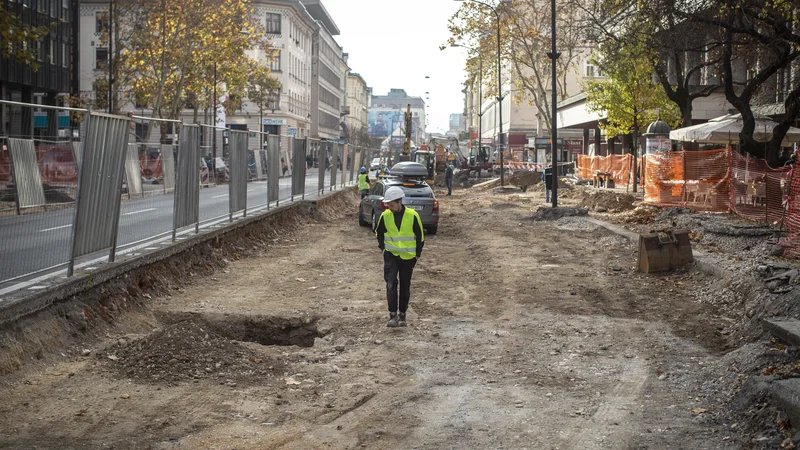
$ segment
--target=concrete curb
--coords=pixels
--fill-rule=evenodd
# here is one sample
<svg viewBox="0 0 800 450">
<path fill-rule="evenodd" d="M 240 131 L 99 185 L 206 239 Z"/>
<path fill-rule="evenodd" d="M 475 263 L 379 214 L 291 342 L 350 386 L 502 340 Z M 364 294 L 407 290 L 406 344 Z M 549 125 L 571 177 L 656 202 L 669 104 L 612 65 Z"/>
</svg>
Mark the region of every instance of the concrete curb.
<svg viewBox="0 0 800 450">
<path fill-rule="evenodd" d="M 80 293 L 91 289 L 100 284 L 121 276 L 133 270 L 163 261 L 207 242 L 221 239 L 228 235 L 238 232 L 263 220 L 296 209 L 312 210 L 331 202 L 337 197 L 349 191 L 353 191 L 356 187 L 349 187 L 326 194 L 321 197 L 295 201 L 264 211 L 260 211 L 219 228 L 202 231 L 181 241 L 171 242 L 163 248 L 112 263 L 105 263 L 93 272 L 76 272 L 75 276 L 66 280 L 54 277 L 46 288 L 31 293 L 23 288 L 16 292 L 18 295 L 7 297 L 0 305 L 0 327 L 40 311 Z"/>
</svg>

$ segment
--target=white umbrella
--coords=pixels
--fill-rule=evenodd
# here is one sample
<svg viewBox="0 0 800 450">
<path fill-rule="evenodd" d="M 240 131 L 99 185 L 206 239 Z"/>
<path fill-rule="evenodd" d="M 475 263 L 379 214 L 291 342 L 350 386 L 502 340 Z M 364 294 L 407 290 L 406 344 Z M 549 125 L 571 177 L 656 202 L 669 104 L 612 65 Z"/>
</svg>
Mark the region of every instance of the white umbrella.
<svg viewBox="0 0 800 450">
<path fill-rule="evenodd" d="M 740 114 L 722 116 L 712 119 L 705 123 L 670 131 L 670 140 L 692 142 L 727 143 L 739 141 L 739 134 L 743 127 L 743 122 Z M 771 120 L 768 117 L 756 114 L 756 126 L 753 136 L 757 142 L 767 142 L 772 138 L 773 130 L 778 123 Z M 800 142 L 800 129 L 790 127 L 781 143 L 782 146 L 790 146 L 795 142 Z"/>
</svg>

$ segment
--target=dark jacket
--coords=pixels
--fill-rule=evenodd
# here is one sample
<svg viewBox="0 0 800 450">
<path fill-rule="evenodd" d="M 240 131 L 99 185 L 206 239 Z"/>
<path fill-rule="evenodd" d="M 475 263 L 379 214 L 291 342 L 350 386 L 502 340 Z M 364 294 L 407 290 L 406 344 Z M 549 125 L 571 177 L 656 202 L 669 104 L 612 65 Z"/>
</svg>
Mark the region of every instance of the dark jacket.
<svg viewBox="0 0 800 450">
<path fill-rule="evenodd" d="M 448 166 L 446 169 L 445 174 L 445 178 L 446 180 L 450 180 L 454 177 L 453 176 L 454 171 Z"/>
<path fill-rule="evenodd" d="M 422 240 L 423 234 L 418 222 L 415 220 L 412 227 L 416 240 L 416 256 L 418 259 L 421 255 L 422 249 L 424 245 L 424 241 Z M 382 218 L 384 216 L 379 216 L 378 224 L 375 231 L 377 235 L 378 245 L 381 250 L 384 250 L 384 236 L 387 230 Z M 396 226 L 399 230 L 401 226 L 406 207 L 404 205 L 400 211 L 393 213 Z"/>
<path fill-rule="evenodd" d="M 552 173 L 552 168 L 546 168 L 542 174 L 542 180 L 545 184 L 545 188 L 548 189 L 552 189 L 553 176 Z"/>
</svg>

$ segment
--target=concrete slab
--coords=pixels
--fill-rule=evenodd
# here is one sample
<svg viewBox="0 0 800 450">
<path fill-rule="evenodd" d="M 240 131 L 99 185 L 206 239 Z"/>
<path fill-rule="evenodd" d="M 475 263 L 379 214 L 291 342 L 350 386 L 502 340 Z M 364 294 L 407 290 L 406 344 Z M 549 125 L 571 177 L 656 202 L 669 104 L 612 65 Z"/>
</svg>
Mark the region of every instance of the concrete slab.
<svg viewBox="0 0 800 450">
<path fill-rule="evenodd" d="M 800 320 L 786 317 L 775 317 L 762 320 L 764 329 L 783 342 L 800 347 Z"/>
<path fill-rule="evenodd" d="M 792 424 L 800 424 L 800 379 L 796 378 L 774 381 L 771 386 L 771 392 L 773 399 L 780 409 L 787 413 Z"/>
</svg>

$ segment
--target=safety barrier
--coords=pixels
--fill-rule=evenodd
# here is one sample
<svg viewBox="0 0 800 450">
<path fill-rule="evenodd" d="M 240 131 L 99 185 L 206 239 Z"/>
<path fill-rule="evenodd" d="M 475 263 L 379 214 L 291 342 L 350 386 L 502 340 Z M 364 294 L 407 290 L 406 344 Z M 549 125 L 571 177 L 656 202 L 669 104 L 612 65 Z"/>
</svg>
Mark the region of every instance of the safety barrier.
<svg viewBox="0 0 800 450">
<path fill-rule="evenodd" d="M 633 155 L 624 155 L 592 156 L 586 155 L 578 155 L 576 162 L 576 175 L 579 179 L 588 180 L 594 180 L 598 173 L 603 174 L 606 178 L 613 179 L 615 186 L 627 185 L 630 181 L 630 175 L 633 169 Z"/>
<path fill-rule="evenodd" d="M 296 199 L 351 185 L 355 164 L 378 151 L 335 142 L 275 135 L 245 130 L 232 130 L 210 125 L 187 125 L 178 120 L 130 115 L 110 115 L 77 108 L 67 108 L 0 100 L 0 107 L 5 108 L 5 135 L 0 135 L 0 289 L 7 290 L 11 284 L 40 274 L 87 269 L 105 253 L 112 262 L 119 249 L 131 252 L 164 238 L 182 239 L 182 235 L 231 220 Z M 209 143 L 214 135 L 222 138 L 216 152 Z M 227 175 L 229 185 L 220 184 L 223 172 Z M 305 176 L 317 166 L 319 176 Z M 213 154 L 214 158 L 201 159 L 202 154 Z M 333 167 L 326 164 L 330 157 Z"/>
</svg>

